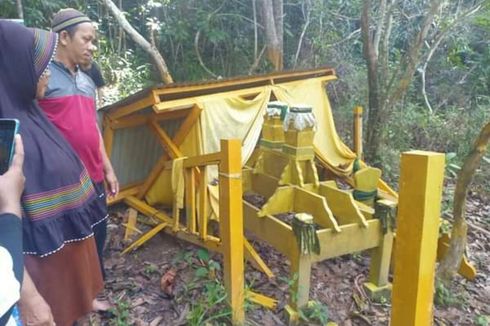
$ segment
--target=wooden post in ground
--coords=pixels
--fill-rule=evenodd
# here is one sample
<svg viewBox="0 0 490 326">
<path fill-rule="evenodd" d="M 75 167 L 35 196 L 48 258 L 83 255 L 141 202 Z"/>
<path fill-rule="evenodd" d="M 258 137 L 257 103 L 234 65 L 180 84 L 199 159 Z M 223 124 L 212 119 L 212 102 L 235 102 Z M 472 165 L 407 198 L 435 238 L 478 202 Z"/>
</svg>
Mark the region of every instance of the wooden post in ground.
<svg viewBox="0 0 490 326">
<path fill-rule="evenodd" d="M 223 250 L 224 268 L 224 282 L 228 298 L 232 311 L 232 321 L 234 325 L 243 325 L 245 317 L 244 314 L 244 255 L 243 224 L 241 160 L 241 144 L 240 140 L 221 140 L 221 149 L 222 157 L 219 167 L 219 191 L 220 205 L 219 209 L 220 219 L 220 236 Z"/>
<path fill-rule="evenodd" d="M 362 159 L 363 152 L 362 139 L 362 121 L 363 109 L 361 106 L 357 106 L 356 108 L 355 106 L 353 113 L 354 113 L 353 134 L 353 143 L 354 151 L 359 159 Z"/>
<path fill-rule="evenodd" d="M 402 154 L 396 243 L 395 268 L 393 285 L 391 326 L 406 326 L 431 325 L 433 320 L 433 305 L 434 283 L 441 200 L 445 158 L 444 154 L 419 151 L 410 151 Z"/>
</svg>

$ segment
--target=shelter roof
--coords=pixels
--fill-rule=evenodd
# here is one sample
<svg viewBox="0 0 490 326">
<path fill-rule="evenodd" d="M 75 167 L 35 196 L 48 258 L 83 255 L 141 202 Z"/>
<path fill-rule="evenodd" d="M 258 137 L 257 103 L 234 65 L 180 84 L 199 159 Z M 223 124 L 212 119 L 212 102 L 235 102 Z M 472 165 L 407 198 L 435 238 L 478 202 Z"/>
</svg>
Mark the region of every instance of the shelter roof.
<svg viewBox="0 0 490 326">
<path fill-rule="evenodd" d="M 276 72 L 267 74 L 248 76 L 240 76 L 224 79 L 195 82 L 166 84 L 155 85 L 137 92 L 124 99 L 110 105 L 103 107 L 102 110 L 113 114 L 120 109 L 137 106 L 142 108 L 146 104 L 150 105 L 156 102 L 173 100 L 196 96 L 211 94 L 249 88 L 282 83 L 311 78 L 330 76 L 335 77 L 335 69 L 323 67 L 314 69 L 286 71 Z"/>
</svg>

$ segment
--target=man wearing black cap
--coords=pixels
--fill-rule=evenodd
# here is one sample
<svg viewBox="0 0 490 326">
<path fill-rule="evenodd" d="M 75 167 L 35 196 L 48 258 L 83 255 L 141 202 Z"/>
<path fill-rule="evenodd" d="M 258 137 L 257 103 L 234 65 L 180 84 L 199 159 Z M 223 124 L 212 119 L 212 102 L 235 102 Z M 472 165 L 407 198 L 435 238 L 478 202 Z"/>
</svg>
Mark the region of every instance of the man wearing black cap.
<svg viewBox="0 0 490 326">
<path fill-rule="evenodd" d="M 95 95 L 96 87 L 91 78 L 81 71 L 80 66 L 86 66 L 91 63 L 93 53 L 96 49 L 95 42 L 95 29 L 92 22 L 87 16 L 75 9 L 69 8 L 58 11 L 52 21 L 52 30 L 58 33 L 59 37 L 58 48 L 55 59 L 50 67 L 51 76 L 45 97 L 38 103 L 47 116 L 60 131 L 72 146 L 87 169 L 98 195 L 98 206 L 94 214 L 100 214 L 100 222 L 93 226 L 102 272 L 104 274 L 102 255 L 107 231 L 107 207 L 104 181 L 107 185 L 108 190 L 112 196 L 118 195 L 119 187 L 118 181 L 104 147 L 101 135 L 97 125 Z M 104 305 L 100 306 L 99 301 L 94 301 L 94 310 L 105 310 Z"/>
</svg>

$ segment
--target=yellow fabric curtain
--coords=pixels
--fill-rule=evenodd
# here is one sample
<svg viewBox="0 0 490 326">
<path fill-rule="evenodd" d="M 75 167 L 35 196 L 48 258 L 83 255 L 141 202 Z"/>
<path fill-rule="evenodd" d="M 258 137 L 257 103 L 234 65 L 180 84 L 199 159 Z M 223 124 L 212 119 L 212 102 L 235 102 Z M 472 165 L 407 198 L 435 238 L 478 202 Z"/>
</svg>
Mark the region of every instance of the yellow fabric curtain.
<svg viewBox="0 0 490 326">
<path fill-rule="evenodd" d="M 232 92 L 221 94 L 216 94 L 195 98 L 196 103 L 203 109 L 198 123 L 193 127 L 180 148 L 183 154 L 188 157 L 216 152 L 220 151 L 220 139 L 242 139 L 242 165 L 246 162 L 252 153 L 260 136 L 265 110 L 270 97 L 271 88 L 267 86 L 259 89 L 253 99 L 243 99 L 241 92 Z M 145 198 L 150 205 L 158 203 L 172 205 L 171 171 L 166 170 L 159 176 L 154 184 L 149 190 Z M 217 177 L 217 167 L 209 167 L 206 172 L 210 182 Z M 217 189 L 210 189 L 210 194 L 217 194 Z"/>
</svg>

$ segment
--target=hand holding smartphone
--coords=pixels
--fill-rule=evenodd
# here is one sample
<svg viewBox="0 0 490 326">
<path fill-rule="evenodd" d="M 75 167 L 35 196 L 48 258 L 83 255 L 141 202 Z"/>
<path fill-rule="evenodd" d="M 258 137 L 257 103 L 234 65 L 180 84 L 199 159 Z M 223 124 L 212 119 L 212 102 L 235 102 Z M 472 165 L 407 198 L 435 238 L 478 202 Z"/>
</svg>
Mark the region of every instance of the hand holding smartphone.
<svg viewBox="0 0 490 326">
<path fill-rule="evenodd" d="M 4 174 L 8 169 L 12 161 L 15 149 L 15 135 L 17 134 L 19 126 L 19 121 L 15 119 L 0 119 L 0 175 Z"/>
<path fill-rule="evenodd" d="M 14 137 L 15 143 L 15 153 L 14 153 L 11 165 L 5 173 L 0 175 L 0 213 L 11 213 L 21 218 L 21 209 L 20 205 L 22 193 L 24 189 L 25 178 L 23 172 L 24 153 L 22 140 L 19 134 Z"/>
</svg>

